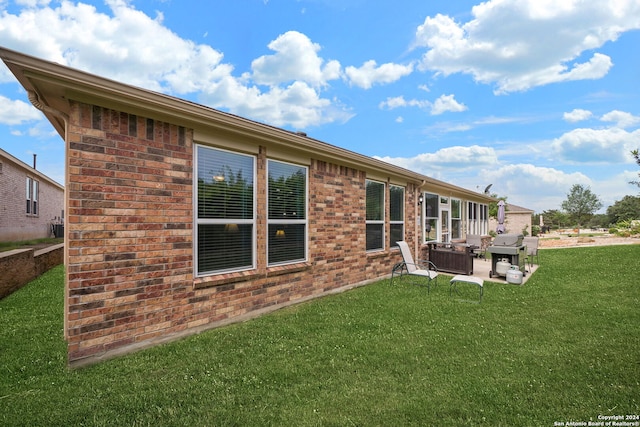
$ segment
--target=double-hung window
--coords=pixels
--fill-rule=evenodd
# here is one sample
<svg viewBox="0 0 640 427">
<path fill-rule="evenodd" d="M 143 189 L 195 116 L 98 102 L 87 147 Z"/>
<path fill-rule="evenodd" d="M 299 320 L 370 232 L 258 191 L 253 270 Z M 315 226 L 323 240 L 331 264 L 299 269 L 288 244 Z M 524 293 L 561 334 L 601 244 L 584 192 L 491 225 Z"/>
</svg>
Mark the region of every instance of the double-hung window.
<svg viewBox="0 0 640 427">
<path fill-rule="evenodd" d="M 30 177 L 26 177 L 26 213 L 32 215 L 38 215 L 38 202 L 39 182 Z"/>
<path fill-rule="evenodd" d="M 366 180 L 366 251 L 380 250 L 384 249 L 385 198 L 385 184 L 377 181 Z"/>
<path fill-rule="evenodd" d="M 26 180 L 26 212 L 27 214 L 31 214 L 32 210 L 32 182 L 33 182 L 32 178 L 27 177 Z"/>
<path fill-rule="evenodd" d="M 394 247 L 398 246 L 396 242 L 404 240 L 404 187 L 391 185 L 389 189 L 390 199 L 390 246 Z"/>
<path fill-rule="evenodd" d="M 215 273 L 250 269 L 255 267 L 255 185 L 255 157 L 248 155 L 202 146 L 197 146 L 196 158 L 197 168 L 196 232 L 197 238 L 196 255 L 197 275 L 201 276 Z"/>
<path fill-rule="evenodd" d="M 424 225 L 425 241 L 430 241 L 438 239 L 439 206 L 439 195 L 428 193 L 423 193 L 424 199 L 423 203 L 425 220 Z"/>
<path fill-rule="evenodd" d="M 307 230 L 307 167 L 300 166 L 273 160 L 269 160 L 267 165 L 268 171 L 268 265 L 274 265 L 304 261 L 308 258 L 306 254 Z"/>
<path fill-rule="evenodd" d="M 462 205 L 461 200 L 457 199 L 451 199 L 451 239 L 458 239 L 462 238 Z"/>
</svg>

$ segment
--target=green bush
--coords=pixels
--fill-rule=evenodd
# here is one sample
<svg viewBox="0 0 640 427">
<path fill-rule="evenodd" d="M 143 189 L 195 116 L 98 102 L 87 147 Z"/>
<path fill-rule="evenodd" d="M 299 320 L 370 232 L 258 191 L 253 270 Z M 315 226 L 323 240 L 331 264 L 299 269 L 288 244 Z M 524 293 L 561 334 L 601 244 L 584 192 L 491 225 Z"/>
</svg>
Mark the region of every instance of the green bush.
<svg viewBox="0 0 640 427">
<path fill-rule="evenodd" d="M 532 236 L 537 236 L 540 234 L 541 228 L 539 225 L 532 225 L 531 232 Z"/>
</svg>

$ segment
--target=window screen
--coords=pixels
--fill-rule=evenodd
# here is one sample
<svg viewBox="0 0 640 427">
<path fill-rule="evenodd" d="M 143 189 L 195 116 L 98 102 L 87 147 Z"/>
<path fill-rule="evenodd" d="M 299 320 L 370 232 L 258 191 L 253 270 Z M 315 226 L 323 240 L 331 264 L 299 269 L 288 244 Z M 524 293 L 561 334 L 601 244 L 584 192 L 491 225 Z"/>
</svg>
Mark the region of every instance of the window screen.
<svg viewBox="0 0 640 427">
<path fill-rule="evenodd" d="M 384 195 L 385 187 L 385 183 L 367 180 L 366 183 L 366 250 L 380 250 L 384 249 L 384 213 L 385 199 Z"/>
<path fill-rule="evenodd" d="M 307 202 L 307 167 L 269 160 L 268 165 L 268 261 L 269 265 L 297 262 L 306 260 Z"/>
<path fill-rule="evenodd" d="M 198 276 L 217 272 L 247 269 L 254 267 L 254 239 L 255 231 L 254 194 L 255 157 L 202 146 L 197 146 L 197 268 Z"/>
<path fill-rule="evenodd" d="M 404 188 L 399 186 L 392 186 L 390 188 L 390 243 L 391 247 L 397 247 L 397 241 L 404 240 Z"/>
</svg>

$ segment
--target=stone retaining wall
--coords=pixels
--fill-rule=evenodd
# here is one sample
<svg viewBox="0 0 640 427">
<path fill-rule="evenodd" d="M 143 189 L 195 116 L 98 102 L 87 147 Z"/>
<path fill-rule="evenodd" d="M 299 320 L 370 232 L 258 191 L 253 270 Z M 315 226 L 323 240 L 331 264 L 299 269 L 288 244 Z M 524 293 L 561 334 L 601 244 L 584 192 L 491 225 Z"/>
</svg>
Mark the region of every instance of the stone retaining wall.
<svg viewBox="0 0 640 427">
<path fill-rule="evenodd" d="M 0 252 L 0 299 L 11 294 L 53 267 L 63 263 L 64 248 L 64 244 L 59 244 L 40 250 L 36 251 L 32 248 L 28 249 L 20 249 L 4 252 Z"/>
</svg>

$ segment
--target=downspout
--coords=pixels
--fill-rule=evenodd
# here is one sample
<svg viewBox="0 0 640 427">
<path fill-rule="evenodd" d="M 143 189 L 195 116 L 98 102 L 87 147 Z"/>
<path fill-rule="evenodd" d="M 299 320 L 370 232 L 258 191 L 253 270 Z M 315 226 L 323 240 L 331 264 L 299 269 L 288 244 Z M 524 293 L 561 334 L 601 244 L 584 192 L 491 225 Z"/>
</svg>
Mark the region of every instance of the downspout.
<svg viewBox="0 0 640 427">
<path fill-rule="evenodd" d="M 414 245 L 414 254 L 416 255 L 416 259 L 421 259 L 420 249 L 422 244 L 422 235 L 421 231 L 422 215 L 422 206 L 417 204 L 417 199 L 418 201 L 422 191 L 422 187 L 426 184 L 426 180 L 423 179 L 421 184 L 417 188 L 417 194 L 415 206 L 417 206 L 418 213 L 415 215 L 415 219 L 414 223 L 415 225 L 414 234 L 415 238 Z"/>
<path fill-rule="evenodd" d="M 64 122 L 64 132 L 65 152 L 67 152 L 68 142 L 68 133 L 69 115 L 63 112 L 46 105 L 41 101 L 39 96 L 34 90 L 27 90 L 28 98 L 34 107 L 43 112 L 51 114 L 61 118 Z M 69 293 L 67 272 L 65 276 L 64 321 L 64 339 L 68 340 L 68 318 L 67 314 L 69 311 L 68 303 L 69 305 L 68 297 Z M 68 227 L 65 227 L 64 238 L 64 255 L 65 265 L 68 258 Z M 64 208 L 68 218 L 68 193 L 66 187 L 66 182 L 68 181 L 66 173 L 66 158 L 65 160 L 65 199 Z"/>
</svg>

